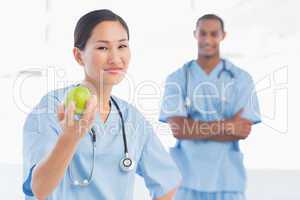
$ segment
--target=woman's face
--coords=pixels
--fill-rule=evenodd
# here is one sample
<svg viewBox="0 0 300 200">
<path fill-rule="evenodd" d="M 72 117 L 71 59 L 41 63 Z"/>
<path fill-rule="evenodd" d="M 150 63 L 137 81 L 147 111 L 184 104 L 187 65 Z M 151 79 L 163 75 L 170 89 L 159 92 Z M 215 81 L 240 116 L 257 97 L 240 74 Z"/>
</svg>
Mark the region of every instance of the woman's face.
<svg viewBox="0 0 300 200">
<path fill-rule="evenodd" d="M 84 67 L 85 75 L 85 80 L 90 81 L 98 86 L 107 85 L 114 85 L 118 83 L 122 80 L 124 76 L 127 71 L 130 58 L 130 51 L 129 46 L 128 35 L 124 27 L 117 21 L 104 21 L 95 26 L 90 37 L 87 42 L 84 50 L 79 50 L 81 60 L 80 64 Z"/>
</svg>

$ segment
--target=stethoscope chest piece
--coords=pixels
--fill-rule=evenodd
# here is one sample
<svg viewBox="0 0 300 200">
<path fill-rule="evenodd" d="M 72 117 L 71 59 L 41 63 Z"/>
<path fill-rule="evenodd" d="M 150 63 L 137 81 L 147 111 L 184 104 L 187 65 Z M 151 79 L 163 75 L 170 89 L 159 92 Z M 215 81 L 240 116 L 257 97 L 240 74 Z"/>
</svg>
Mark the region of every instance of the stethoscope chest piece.
<svg viewBox="0 0 300 200">
<path fill-rule="evenodd" d="M 134 169 L 135 165 L 135 161 L 131 159 L 128 155 L 124 155 L 126 156 L 120 160 L 120 167 L 122 171 L 127 172 L 132 171 Z"/>
</svg>

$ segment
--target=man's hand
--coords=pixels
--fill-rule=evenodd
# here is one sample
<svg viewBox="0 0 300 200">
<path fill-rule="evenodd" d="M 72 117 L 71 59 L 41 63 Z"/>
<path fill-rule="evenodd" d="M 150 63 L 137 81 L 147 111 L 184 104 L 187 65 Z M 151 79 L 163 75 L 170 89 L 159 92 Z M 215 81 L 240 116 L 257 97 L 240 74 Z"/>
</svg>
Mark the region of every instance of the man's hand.
<svg viewBox="0 0 300 200">
<path fill-rule="evenodd" d="M 251 128 L 252 122 L 248 120 L 241 117 L 241 115 L 243 111 L 243 109 L 242 109 L 231 118 L 227 120 L 225 120 L 225 134 L 228 135 L 237 136 L 241 138 L 242 139 L 246 139 L 249 135 L 251 131 Z"/>
</svg>

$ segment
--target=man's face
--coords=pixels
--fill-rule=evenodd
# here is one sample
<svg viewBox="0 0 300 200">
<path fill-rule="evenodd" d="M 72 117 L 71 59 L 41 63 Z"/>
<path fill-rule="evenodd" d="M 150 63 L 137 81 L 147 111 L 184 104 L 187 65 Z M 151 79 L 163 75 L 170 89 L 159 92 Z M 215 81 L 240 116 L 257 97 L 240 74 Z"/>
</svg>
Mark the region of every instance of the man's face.
<svg viewBox="0 0 300 200">
<path fill-rule="evenodd" d="M 219 49 L 220 43 L 224 38 L 225 36 L 225 32 L 223 32 L 221 24 L 219 20 L 213 19 L 202 19 L 204 20 L 200 20 L 194 32 L 194 36 L 198 42 L 198 54 L 202 56 L 209 57 L 215 56 L 215 55 L 219 53 Z"/>
</svg>

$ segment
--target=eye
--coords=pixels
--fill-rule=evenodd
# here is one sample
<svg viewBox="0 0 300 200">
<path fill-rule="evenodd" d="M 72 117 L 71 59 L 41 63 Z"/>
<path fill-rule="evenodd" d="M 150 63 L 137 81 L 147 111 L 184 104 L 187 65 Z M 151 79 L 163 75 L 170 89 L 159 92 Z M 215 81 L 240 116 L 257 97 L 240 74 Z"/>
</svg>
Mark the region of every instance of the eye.
<svg viewBox="0 0 300 200">
<path fill-rule="evenodd" d="M 107 50 L 109 48 L 105 47 L 99 47 L 96 49 L 103 50 Z"/>
<path fill-rule="evenodd" d="M 212 37 L 218 37 L 218 32 L 214 32 L 210 35 L 212 35 Z"/>
<path fill-rule="evenodd" d="M 200 36 L 204 37 L 205 35 L 206 37 L 206 32 L 200 32 Z"/>
<path fill-rule="evenodd" d="M 119 49 L 126 48 L 129 46 L 127 45 L 121 45 L 120 44 Z"/>
</svg>

